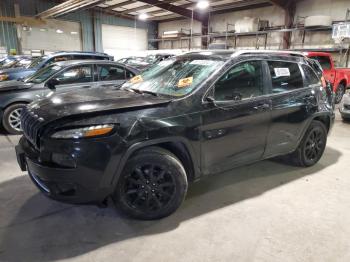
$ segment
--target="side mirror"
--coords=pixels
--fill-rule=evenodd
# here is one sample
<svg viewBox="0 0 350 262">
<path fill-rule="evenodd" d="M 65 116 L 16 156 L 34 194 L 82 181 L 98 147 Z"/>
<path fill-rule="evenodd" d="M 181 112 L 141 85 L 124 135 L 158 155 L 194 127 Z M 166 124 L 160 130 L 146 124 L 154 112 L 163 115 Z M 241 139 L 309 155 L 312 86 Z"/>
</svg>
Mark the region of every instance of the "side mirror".
<svg viewBox="0 0 350 262">
<path fill-rule="evenodd" d="M 59 81 L 55 78 L 53 78 L 49 80 L 46 84 L 46 86 L 50 89 L 55 89 L 56 85 L 60 84 L 59 83 Z"/>
</svg>

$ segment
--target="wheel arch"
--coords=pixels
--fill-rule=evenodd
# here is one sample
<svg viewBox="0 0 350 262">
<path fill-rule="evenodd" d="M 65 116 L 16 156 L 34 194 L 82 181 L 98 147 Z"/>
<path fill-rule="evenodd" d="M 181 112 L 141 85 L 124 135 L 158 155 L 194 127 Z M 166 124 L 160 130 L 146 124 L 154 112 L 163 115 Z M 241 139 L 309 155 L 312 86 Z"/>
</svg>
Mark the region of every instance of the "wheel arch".
<svg viewBox="0 0 350 262">
<path fill-rule="evenodd" d="M 123 170 L 128 160 L 139 151 L 148 147 L 152 147 L 156 146 L 167 150 L 176 156 L 181 162 L 185 168 L 188 181 L 195 181 L 199 177 L 200 173 L 200 169 L 198 163 L 199 162 L 189 141 L 182 137 L 173 137 L 169 138 L 151 140 L 137 143 L 128 148 L 128 149 L 121 159 L 117 169 L 116 173 L 113 178 L 112 184 L 116 185 Z"/>
</svg>

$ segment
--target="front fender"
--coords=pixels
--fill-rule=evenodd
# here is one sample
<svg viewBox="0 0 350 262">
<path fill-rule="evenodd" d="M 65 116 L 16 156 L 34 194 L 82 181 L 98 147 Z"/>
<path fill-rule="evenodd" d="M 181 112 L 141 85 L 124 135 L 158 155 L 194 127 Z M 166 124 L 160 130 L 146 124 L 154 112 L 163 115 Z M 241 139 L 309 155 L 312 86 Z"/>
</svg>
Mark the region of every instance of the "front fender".
<svg viewBox="0 0 350 262">
<path fill-rule="evenodd" d="M 186 148 L 190 155 L 191 159 L 193 163 L 194 173 L 195 173 L 193 177 L 198 178 L 200 174 L 200 169 L 199 162 L 197 158 L 194 150 L 190 142 L 186 138 L 177 136 L 174 136 L 170 137 L 166 137 L 157 139 L 147 140 L 135 143 L 128 148 L 125 153 L 122 157 L 120 161 L 117 169 L 112 181 L 113 186 L 115 186 L 116 185 L 123 170 L 128 160 L 132 154 L 141 149 L 144 148 L 170 142 L 179 142 L 183 144 Z"/>
</svg>

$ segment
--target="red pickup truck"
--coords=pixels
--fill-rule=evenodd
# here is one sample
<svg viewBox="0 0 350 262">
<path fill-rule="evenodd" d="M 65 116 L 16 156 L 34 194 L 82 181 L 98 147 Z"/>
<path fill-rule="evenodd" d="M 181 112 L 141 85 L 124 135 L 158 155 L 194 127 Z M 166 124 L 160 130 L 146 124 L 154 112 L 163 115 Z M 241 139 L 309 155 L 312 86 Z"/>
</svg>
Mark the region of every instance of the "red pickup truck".
<svg viewBox="0 0 350 262">
<path fill-rule="evenodd" d="M 322 52 L 306 52 L 305 55 L 310 58 L 318 61 L 323 69 L 324 77 L 332 84 L 335 95 L 335 103 L 340 103 L 347 89 L 350 85 L 350 68 L 335 68 L 335 66 L 331 54 Z"/>
</svg>

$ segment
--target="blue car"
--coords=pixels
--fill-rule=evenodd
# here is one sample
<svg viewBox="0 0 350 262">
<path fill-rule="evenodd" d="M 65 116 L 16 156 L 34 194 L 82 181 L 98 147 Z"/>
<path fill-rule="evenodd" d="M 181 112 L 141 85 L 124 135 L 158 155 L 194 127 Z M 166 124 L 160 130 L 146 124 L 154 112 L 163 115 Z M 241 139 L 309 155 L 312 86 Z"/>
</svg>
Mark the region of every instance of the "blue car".
<svg viewBox="0 0 350 262">
<path fill-rule="evenodd" d="M 24 68 L 16 68 L 0 69 L 0 82 L 3 81 L 23 79 L 28 77 L 35 73 L 36 71 L 49 65 L 53 63 L 61 61 L 78 60 L 86 60 L 84 59 L 93 60 L 112 60 L 114 58 L 104 53 L 90 52 L 57 52 L 51 54 L 39 57 L 33 60 L 34 61 Z"/>
</svg>

